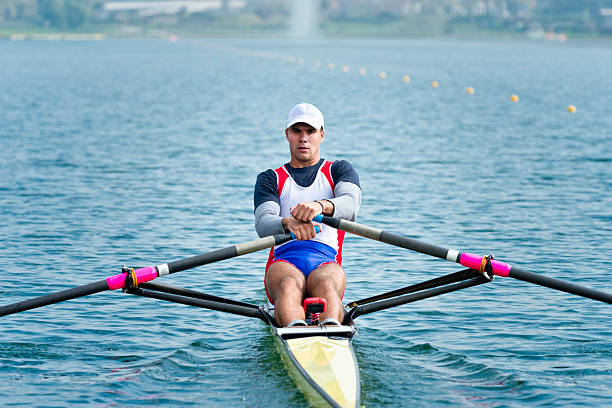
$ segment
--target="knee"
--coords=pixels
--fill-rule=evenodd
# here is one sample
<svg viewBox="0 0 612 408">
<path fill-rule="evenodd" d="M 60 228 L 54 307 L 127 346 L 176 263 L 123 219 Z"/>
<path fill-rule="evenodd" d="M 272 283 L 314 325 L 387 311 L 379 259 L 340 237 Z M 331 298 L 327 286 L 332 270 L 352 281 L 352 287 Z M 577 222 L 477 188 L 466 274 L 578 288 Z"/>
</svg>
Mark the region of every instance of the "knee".
<svg viewBox="0 0 612 408">
<path fill-rule="evenodd" d="M 280 280 L 278 286 L 281 292 L 286 294 L 289 293 L 303 293 L 303 283 L 291 276 L 286 276 Z"/>
<path fill-rule="evenodd" d="M 317 281 L 312 290 L 313 293 L 323 294 L 327 296 L 338 294 L 340 290 L 332 279 L 322 279 Z"/>
</svg>

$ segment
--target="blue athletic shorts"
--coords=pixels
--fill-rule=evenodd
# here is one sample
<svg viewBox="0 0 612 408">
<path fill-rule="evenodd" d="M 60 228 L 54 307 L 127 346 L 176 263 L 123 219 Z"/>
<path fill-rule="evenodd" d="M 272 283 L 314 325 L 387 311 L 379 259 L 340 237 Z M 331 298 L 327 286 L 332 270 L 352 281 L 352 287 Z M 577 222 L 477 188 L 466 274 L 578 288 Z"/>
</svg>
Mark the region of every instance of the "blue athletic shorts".
<svg viewBox="0 0 612 408">
<path fill-rule="evenodd" d="M 293 265 L 301 271 L 306 278 L 316 268 L 326 263 L 337 263 L 336 259 L 337 251 L 331 247 L 320 242 L 308 240 L 304 241 L 295 240 L 281 246 L 274 251 L 274 256 L 269 264 L 279 261 L 284 261 Z"/>
</svg>

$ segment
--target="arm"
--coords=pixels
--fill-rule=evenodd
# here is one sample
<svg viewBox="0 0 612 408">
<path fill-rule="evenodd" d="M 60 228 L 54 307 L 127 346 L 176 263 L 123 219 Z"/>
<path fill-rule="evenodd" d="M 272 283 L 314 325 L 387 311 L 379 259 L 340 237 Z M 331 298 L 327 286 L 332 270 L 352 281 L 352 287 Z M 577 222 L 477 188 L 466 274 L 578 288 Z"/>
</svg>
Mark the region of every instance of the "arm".
<svg viewBox="0 0 612 408">
<path fill-rule="evenodd" d="M 289 231 L 293 233 L 298 240 L 311 239 L 315 237 L 314 225 L 311 221 L 314 216 L 321 212 L 316 212 L 307 220 L 301 221 L 293 217 L 286 217 L 284 218 L 280 216 L 280 201 L 278 198 L 278 190 L 276 176 L 272 169 L 258 175 L 254 194 L 255 214 L 255 229 L 260 237 L 282 233 Z M 310 203 L 317 207 L 322 205 Z"/>
<path fill-rule="evenodd" d="M 327 208 L 323 215 L 331 215 L 334 217 L 353 221 L 355 220 L 361 204 L 361 190 L 359 186 L 349 182 L 339 182 L 335 188 L 335 197 L 328 200 L 323 200 L 331 203 L 331 210 L 328 214 Z"/>
<path fill-rule="evenodd" d="M 255 224 L 257 233 L 261 237 L 274 234 L 282 233 L 289 231 L 293 233 L 298 240 L 305 240 L 314 238 L 316 234 L 314 229 L 314 225 L 311 221 L 313 217 L 321 212 L 316 212 L 308 221 L 301 221 L 293 216 L 284 218 L 279 215 L 280 211 L 280 207 L 274 202 L 269 201 L 261 204 L 255 211 Z M 299 206 L 310 204 L 316 204 L 320 208 L 320 204 L 312 203 L 300 203 Z"/>
<path fill-rule="evenodd" d="M 256 231 L 260 237 L 286 232 L 282 225 L 282 217 L 280 217 L 280 201 L 278 197 L 278 187 L 276 177 L 276 173 L 272 170 L 268 170 L 258 175 L 254 190 L 255 226 Z"/>
<path fill-rule="evenodd" d="M 257 234 L 261 237 L 277 234 L 285 233 L 286 231 L 283 225 L 283 219 L 280 215 L 280 207 L 276 202 L 268 201 L 259 205 L 255 210 L 255 227 Z"/>
<path fill-rule="evenodd" d="M 303 222 L 310 222 L 317 214 L 330 215 L 335 217 L 353 221 L 356 217 L 361 203 L 361 189 L 359 185 L 359 179 L 358 175 L 350 163 L 344 160 L 333 162 L 331 169 L 331 173 L 334 183 L 334 198 L 318 200 L 310 202 L 300 203 L 290 210 L 293 217 Z"/>
<path fill-rule="evenodd" d="M 331 168 L 331 174 L 335 184 L 334 193 L 335 197 L 329 200 L 333 206 L 332 216 L 352 221 L 355 220 L 361 204 L 361 190 L 359 178 L 357 173 L 350 163 L 344 160 L 340 160 L 334 162 Z M 330 215 L 326 213 L 323 215 Z"/>
</svg>

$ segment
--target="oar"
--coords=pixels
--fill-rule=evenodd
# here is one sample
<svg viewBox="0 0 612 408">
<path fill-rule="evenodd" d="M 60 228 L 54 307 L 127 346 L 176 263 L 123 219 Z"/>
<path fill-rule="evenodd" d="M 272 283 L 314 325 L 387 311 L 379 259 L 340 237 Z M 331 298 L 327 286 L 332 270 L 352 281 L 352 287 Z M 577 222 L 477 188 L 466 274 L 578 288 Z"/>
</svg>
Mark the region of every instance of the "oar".
<svg viewBox="0 0 612 408">
<path fill-rule="evenodd" d="M 133 286 L 153 280 L 158 277 L 178 272 L 211 263 L 247 254 L 287 242 L 296 238 L 292 233 L 284 233 L 270 236 L 239 244 L 165 264 L 132 270 L 112 276 L 100 281 L 31 299 L 0 307 L 0 316 L 8 315 L 89 295 L 108 290 L 125 289 L 129 279 Z M 319 226 L 314 229 L 319 232 Z"/>
<path fill-rule="evenodd" d="M 468 268 L 474 269 L 484 274 L 489 273 L 503 277 L 510 277 L 546 287 L 603 302 L 612 304 L 612 295 L 607 293 L 557 279 L 526 271 L 520 268 L 493 259 L 487 256 L 480 256 L 473 254 L 445 248 L 423 242 L 403 236 L 360 224 L 350 221 L 327 216 L 318 215 L 313 221 L 323 223 L 335 228 L 357 235 L 386 243 L 418 252 L 428 255 L 458 263 Z"/>
</svg>

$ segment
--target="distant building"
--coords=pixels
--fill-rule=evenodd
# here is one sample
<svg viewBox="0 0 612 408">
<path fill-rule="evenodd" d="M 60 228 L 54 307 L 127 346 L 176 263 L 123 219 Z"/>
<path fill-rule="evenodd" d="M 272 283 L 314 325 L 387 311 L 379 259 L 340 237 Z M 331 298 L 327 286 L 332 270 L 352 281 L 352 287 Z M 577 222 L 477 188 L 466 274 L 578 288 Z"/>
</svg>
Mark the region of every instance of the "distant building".
<svg viewBox="0 0 612 408">
<path fill-rule="evenodd" d="M 148 17 L 161 15 L 186 14 L 192 14 L 210 11 L 226 9 L 233 10 L 242 10 L 246 5 L 246 0 L 179 0 L 175 1 L 130 1 L 120 2 L 116 1 L 104 2 L 100 18 L 105 19 L 112 18 L 118 14 L 140 17 Z"/>
<path fill-rule="evenodd" d="M 598 27 L 598 31 L 602 33 L 612 33 L 612 8 L 602 8 L 599 10 Z"/>
</svg>

